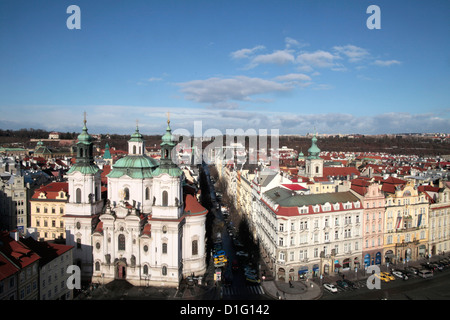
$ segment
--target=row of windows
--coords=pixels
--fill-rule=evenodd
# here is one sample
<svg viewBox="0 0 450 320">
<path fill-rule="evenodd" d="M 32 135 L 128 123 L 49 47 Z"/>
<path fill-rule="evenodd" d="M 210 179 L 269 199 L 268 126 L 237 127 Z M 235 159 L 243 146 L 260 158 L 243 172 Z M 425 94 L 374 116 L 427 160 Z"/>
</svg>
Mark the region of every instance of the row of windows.
<svg viewBox="0 0 450 320">
<path fill-rule="evenodd" d="M 356 241 L 352 247 L 352 243 L 346 243 L 343 245 L 343 249 L 344 253 L 348 253 L 351 252 L 352 248 L 354 248 L 354 250 L 359 250 L 359 245 Z M 301 260 L 308 259 L 308 251 L 307 249 L 305 250 L 299 250 L 298 253 L 298 260 Z M 319 258 L 320 253 L 318 247 L 317 247 L 313 249 L 313 257 L 315 258 Z M 285 261 L 286 257 L 286 253 L 282 251 L 279 254 L 279 260 L 281 261 Z M 340 253 L 339 248 L 341 248 L 337 245 L 335 245 L 332 251 L 334 255 L 336 255 Z M 322 250 L 325 255 L 327 255 L 331 253 L 330 249 L 328 246 L 324 246 Z M 290 251 L 289 253 L 289 257 L 290 261 L 294 261 L 295 259 L 295 251 Z"/>
<path fill-rule="evenodd" d="M 125 235 L 121 234 L 118 237 L 118 250 L 125 251 L 126 249 L 126 242 Z M 198 255 L 198 240 L 194 240 L 193 239 L 191 249 L 192 247 L 192 255 Z M 167 243 L 163 243 L 162 246 L 162 252 L 163 254 L 167 254 L 168 250 Z M 77 239 L 77 248 L 80 249 L 81 247 L 81 239 Z M 148 247 L 146 244 L 143 248 L 146 253 L 148 251 Z M 100 244 L 98 241 L 96 244 L 96 248 L 100 250 Z"/>
<path fill-rule="evenodd" d="M 75 194 L 75 202 L 78 203 L 82 203 L 82 192 L 81 188 L 77 188 Z M 97 201 L 99 200 L 98 188 L 96 188 L 95 191 L 95 199 L 91 199 Z M 91 195 L 92 194 L 88 195 L 91 196 Z M 92 200 L 90 199 L 89 199 L 90 201 Z"/>
<path fill-rule="evenodd" d="M 48 207 L 44 207 L 43 209 L 43 213 L 49 213 L 49 211 Z M 64 214 L 64 209 L 63 207 L 59 207 L 59 212 L 60 214 Z M 56 212 L 56 207 L 51 207 L 51 213 L 55 214 Z M 41 209 L 38 205 L 36 208 L 36 213 L 41 213 Z"/>
<path fill-rule="evenodd" d="M 162 194 L 162 206 L 168 206 L 168 193 L 167 191 L 163 191 Z M 130 199 L 130 193 L 129 188 L 125 187 L 123 191 L 124 193 L 124 199 L 125 201 L 129 201 Z M 145 190 L 145 200 L 150 200 L 150 189 L 148 186 Z"/>
<path fill-rule="evenodd" d="M 142 272 L 144 275 L 148 275 L 149 273 L 149 267 L 146 263 L 142 268 Z M 97 261 L 96 263 L 95 261 L 95 271 L 101 271 L 100 264 L 101 263 Z M 162 266 L 161 271 L 162 271 L 162 275 L 165 276 L 167 275 L 167 266 Z"/>
<path fill-rule="evenodd" d="M 306 219 L 305 221 L 301 221 L 299 222 L 299 226 L 300 230 L 304 230 L 308 229 L 308 222 Z M 344 219 L 344 225 L 346 225 L 351 224 L 353 220 L 351 216 L 345 216 Z M 334 225 L 336 226 L 340 226 L 341 221 L 340 217 L 335 217 L 334 221 Z M 324 222 L 324 227 L 330 227 L 330 219 L 325 217 Z M 285 224 L 280 222 L 279 227 L 279 231 L 284 233 L 285 229 Z M 319 221 L 320 220 L 316 219 L 312 222 L 314 223 L 314 228 L 319 228 Z M 356 215 L 354 219 L 355 223 L 360 223 L 360 220 L 359 215 Z M 290 225 L 291 229 L 291 231 L 295 231 L 295 224 L 293 221 Z"/>
<path fill-rule="evenodd" d="M 20 292 L 20 298 L 21 300 L 25 299 L 25 294 L 28 295 L 29 295 L 33 292 L 37 291 L 37 282 L 36 280 L 31 283 L 33 284 L 28 284 L 26 287 L 26 289 L 21 289 Z"/>
<path fill-rule="evenodd" d="M 352 237 L 352 233 L 351 229 L 345 229 L 343 233 L 344 240 Z M 324 242 L 331 241 L 331 237 L 329 232 L 325 232 L 324 235 Z M 305 236 L 300 237 L 300 244 L 307 243 L 308 237 L 307 235 L 303 235 Z M 312 235 L 313 239 L 312 237 L 313 242 L 319 242 L 319 233 L 315 233 Z M 338 240 L 340 239 L 339 234 L 339 230 L 334 231 L 334 240 Z M 290 240 L 290 246 L 295 245 L 295 237 L 291 235 Z M 280 236 L 279 241 L 279 246 L 284 246 L 284 238 Z M 355 236 L 358 236 L 358 230 L 355 230 L 356 233 Z"/>
<path fill-rule="evenodd" d="M 407 233 L 405 236 L 404 241 L 406 242 L 410 242 L 415 239 L 415 234 Z M 393 244 L 394 237 L 392 236 L 394 235 L 388 235 L 386 239 L 386 244 Z M 421 240 L 425 239 L 426 233 L 425 235 L 425 231 L 421 231 L 419 235 L 419 239 Z M 402 238 L 400 237 L 402 236 L 398 235 L 396 240 L 398 241 L 395 243 L 401 243 Z"/>
<path fill-rule="evenodd" d="M 36 227 L 41 227 L 41 223 L 40 219 L 36 219 Z M 45 218 L 43 221 L 43 227 L 48 227 L 48 222 Z M 51 226 L 54 227 L 56 227 L 57 223 L 56 220 L 52 220 L 51 222 Z M 64 228 L 64 222 L 62 221 L 60 221 L 60 228 Z"/>
</svg>

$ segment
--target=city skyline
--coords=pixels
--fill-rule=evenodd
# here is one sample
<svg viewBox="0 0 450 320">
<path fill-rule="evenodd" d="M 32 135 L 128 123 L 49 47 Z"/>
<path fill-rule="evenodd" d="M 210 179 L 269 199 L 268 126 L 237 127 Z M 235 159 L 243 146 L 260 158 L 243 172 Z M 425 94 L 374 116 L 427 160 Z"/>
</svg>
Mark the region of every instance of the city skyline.
<svg viewBox="0 0 450 320">
<path fill-rule="evenodd" d="M 88 128 L 91 133 L 131 134 L 138 118 L 142 134 L 159 134 L 170 110 L 172 129 L 185 128 L 193 134 L 194 121 L 202 121 L 203 131 L 213 127 L 223 132 L 227 129 L 278 129 L 280 134 L 304 134 L 315 131 L 326 134 L 370 134 L 448 132 L 450 127 L 448 96 L 449 53 L 447 13 L 450 5 L 445 2 L 374 1 L 317 2 L 235 1 L 220 2 L 202 1 L 135 1 L 131 4 L 81 0 L 73 2 L 35 1 L 7 1 L 0 2 L 1 76 L 0 125 L 5 129 L 35 128 L 65 132 L 78 131 L 83 123 L 83 111 L 87 112 Z M 69 30 L 65 22 L 72 16 L 66 10 L 72 4 L 81 9 L 79 30 Z M 366 24 L 372 14 L 366 12 L 370 4 L 380 7 L 381 29 L 369 29 Z"/>
</svg>

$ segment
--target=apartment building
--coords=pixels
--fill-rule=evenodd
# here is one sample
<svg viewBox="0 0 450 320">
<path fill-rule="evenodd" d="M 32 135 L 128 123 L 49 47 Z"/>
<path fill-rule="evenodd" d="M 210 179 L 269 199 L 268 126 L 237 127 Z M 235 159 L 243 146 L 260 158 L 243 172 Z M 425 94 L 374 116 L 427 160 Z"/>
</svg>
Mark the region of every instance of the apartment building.
<svg viewBox="0 0 450 320">
<path fill-rule="evenodd" d="M 72 252 L 73 246 L 58 244 L 47 242 L 36 241 L 31 237 L 30 237 L 19 240 L 41 257 L 39 264 L 39 300 L 69 300 L 73 299 L 73 290 L 67 286 L 67 281 L 71 273 L 67 273 L 68 268 L 73 264 Z"/>
<path fill-rule="evenodd" d="M 366 268 L 371 265 L 379 265 L 382 263 L 384 228 L 385 204 L 385 196 L 381 189 L 381 185 L 372 181 L 368 178 L 359 178 L 351 181 L 351 189 L 360 199 L 363 204 L 364 210 L 362 218 L 362 224 L 363 228 L 362 235 L 362 256 L 365 269 Z"/>
<path fill-rule="evenodd" d="M 28 226 L 29 221 L 29 185 L 25 182 L 25 178 L 18 169 L 16 174 L 7 175 L 3 175 L 0 181 L 0 229 L 5 230 L 19 230 L 22 234 Z"/>
<path fill-rule="evenodd" d="M 428 211 L 429 205 L 425 194 L 418 191 L 418 186 L 414 184 L 414 181 L 408 181 L 391 177 L 379 181 L 383 184 L 381 190 L 385 192 L 385 207 L 384 254 L 385 262 L 403 263 L 405 264 L 412 260 L 416 260 L 421 257 L 425 257 L 428 253 Z"/>
<path fill-rule="evenodd" d="M 3 256 L 15 266 L 19 270 L 13 275 L 17 276 L 16 289 L 16 295 L 13 297 L 20 300 L 37 300 L 39 296 L 38 284 L 39 278 L 39 261 L 41 257 L 21 242 L 19 236 L 19 232 L 10 232 L 4 231 L 0 233 L 0 251 Z M 8 299 L 13 298 L 11 291 L 12 289 L 8 287 L 9 292 Z M 9 277 L 8 277 L 8 281 L 14 281 Z M 11 286 L 10 282 L 7 284 Z"/>
<path fill-rule="evenodd" d="M 67 182 L 53 182 L 36 190 L 30 200 L 31 214 L 31 227 L 36 228 L 39 238 L 46 241 L 49 240 L 54 240 L 58 238 L 65 239 L 65 227 L 63 215 L 65 214 L 65 208 L 69 198 Z"/>
<path fill-rule="evenodd" d="M 427 186 L 419 187 L 419 190 L 422 190 L 426 196 L 429 203 L 429 222 L 428 226 L 429 234 L 429 254 L 433 255 L 440 254 L 450 251 L 450 190 L 448 182 L 437 187 Z"/>
<path fill-rule="evenodd" d="M 288 189 L 281 187 L 276 187 L 263 193 L 260 201 L 256 201 L 254 216 L 257 236 L 261 246 L 262 256 L 268 266 L 273 270 L 273 274 L 276 279 L 293 280 L 304 277 L 312 277 L 361 267 L 363 206 L 359 198 L 351 192 L 345 192 L 305 195 L 294 194 Z"/>
</svg>

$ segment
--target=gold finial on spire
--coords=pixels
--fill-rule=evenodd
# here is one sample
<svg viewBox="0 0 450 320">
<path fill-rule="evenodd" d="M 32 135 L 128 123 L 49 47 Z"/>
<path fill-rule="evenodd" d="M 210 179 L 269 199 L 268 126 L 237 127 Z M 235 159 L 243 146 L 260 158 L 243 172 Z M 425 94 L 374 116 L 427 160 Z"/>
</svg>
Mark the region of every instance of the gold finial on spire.
<svg viewBox="0 0 450 320">
<path fill-rule="evenodd" d="M 167 119 L 168 117 L 167 122 L 169 126 L 170 123 L 170 112 L 167 112 Z"/>
<path fill-rule="evenodd" d="M 84 110 L 84 124 L 85 126 L 87 121 L 86 118 L 87 114 Z"/>
</svg>

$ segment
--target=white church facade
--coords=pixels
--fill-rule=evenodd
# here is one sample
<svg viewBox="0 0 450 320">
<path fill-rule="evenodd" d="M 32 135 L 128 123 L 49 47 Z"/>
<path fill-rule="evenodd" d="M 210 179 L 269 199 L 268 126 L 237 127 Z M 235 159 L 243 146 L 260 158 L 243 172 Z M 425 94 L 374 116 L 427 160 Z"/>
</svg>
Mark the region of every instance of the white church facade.
<svg viewBox="0 0 450 320">
<path fill-rule="evenodd" d="M 83 274 L 91 277 L 92 282 L 105 284 L 116 279 L 123 279 L 137 286 L 151 285 L 176 287 L 182 278 L 189 275 L 203 275 L 206 271 L 206 259 L 205 226 L 207 210 L 197 200 L 197 191 L 195 187 L 187 184 L 183 171 L 172 160 L 172 152 L 176 144 L 173 140 L 169 120 L 166 131 L 162 138 L 161 149 L 161 158 L 159 162 L 144 154 L 145 147 L 143 137 L 137 128 L 128 143 L 128 155 L 115 163 L 108 175 L 107 198 L 106 205 L 98 207 L 97 201 L 97 184 L 100 180 L 99 170 L 88 170 L 80 166 L 68 172 L 69 190 L 83 194 L 91 194 L 86 201 L 82 198 L 79 210 L 76 203 L 66 212 L 67 219 L 66 230 L 72 242 L 86 252 L 76 257 L 81 265 L 85 265 Z M 77 191 L 81 181 L 87 182 L 84 189 Z M 84 159 L 83 165 L 91 166 L 91 159 Z M 82 149 L 84 145 L 83 139 L 79 139 L 78 148 Z M 83 150 L 77 156 L 86 155 Z"/>
</svg>

